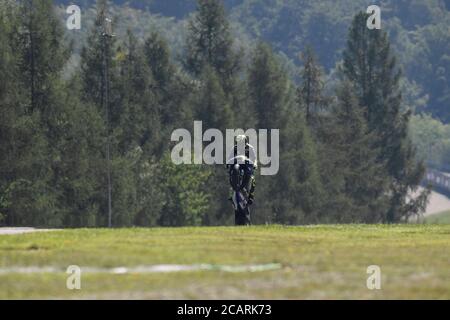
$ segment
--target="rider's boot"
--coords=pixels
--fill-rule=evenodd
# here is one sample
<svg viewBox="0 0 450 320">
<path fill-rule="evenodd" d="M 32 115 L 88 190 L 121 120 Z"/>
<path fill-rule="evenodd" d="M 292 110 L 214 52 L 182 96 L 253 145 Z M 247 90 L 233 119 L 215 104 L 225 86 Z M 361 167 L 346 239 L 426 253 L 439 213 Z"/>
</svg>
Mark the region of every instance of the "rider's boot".
<svg viewBox="0 0 450 320">
<path fill-rule="evenodd" d="M 244 187 L 243 190 L 248 201 L 250 205 L 254 202 L 255 181 L 255 180 L 253 176 L 249 176 L 248 181 L 243 181 L 247 183 L 243 183 Z"/>
<path fill-rule="evenodd" d="M 251 176 L 250 186 L 248 199 L 250 206 L 254 201 L 254 193 L 256 184 L 254 176 Z"/>
</svg>

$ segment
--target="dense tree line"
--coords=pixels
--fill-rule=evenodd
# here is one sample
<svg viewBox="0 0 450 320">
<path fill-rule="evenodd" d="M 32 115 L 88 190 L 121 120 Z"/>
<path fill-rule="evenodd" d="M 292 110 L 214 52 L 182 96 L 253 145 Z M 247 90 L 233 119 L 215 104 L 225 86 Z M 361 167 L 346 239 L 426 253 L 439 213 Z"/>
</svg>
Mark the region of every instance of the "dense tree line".
<svg viewBox="0 0 450 320">
<path fill-rule="evenodd" d="M 445 125 L 440 121 L 431 117 L 430 115 L 416 115 L 412 117 L 410 126 L 411 138 L 417 149 L 417 153 L 418 159 L 427 162 L 427 166 L 445 172 L 450 172 L 450 166 L 448 162 L 450 158 L 450 124 Z"/>
<path fill-rule="evenodd" d="M 404 104 L 417 111 L 430 113 L 446 123 L 450 121 L 449 112 L 450 98 L 450 76 L 449 55 L 450 35 L 448 31 L 450 16 L 450 6 L 448 1 L 440 0 L 388 0 L 378 4 L 381 10 L 382 29 L 388 32 L 394 49 L 401 54 L 398 63 L 405 70 L 401 85 L 404 89 Z M 318 1 L 300 0 L 276 0 L 268 2 L 256 0 L 247 0 L 232 8 L 233 22 L 242 26 L 239 30 L 245 30 L 250 37 L 257 36 L 271 43 L 275 49 L 281 51 L 294 62 L 299 62 L 298 53 L 310 45 L 316 50 L 319 62 L 323 65 L 327 73 L 332 75 L 336 68 L 336 63 L 341 61 L 349 22 L 357 11 L 364 11 L 374 1 L 360 0 L 322 0 Z"/>
<path fill-rule="evenodd" d="M 236 44 L 243 47 L 246 52 L 250 52 L 258 38 L 269 42 L 286 67 L 289 75 L 297 85 L 301 79 L 299 69 L 303 62 L 298 53 L 305 51 L 308 45 L 314 48 L 319 63 L 323 66 L 326 89 L 335 83 L 337 66 L 341 60 L 349 23 L 355 13 L 374 3 L 367 0 L 322 0 L 318 1 L 300 0 L 274 0 L 270 1 L 250 0 L 228 0 L 223 2 L 229 12 L 230 20 L 230 28 Z M 397 52 L 401 52 L 396 63 L 405 71 L 400 83 L 403 99 L 403 109 L 410 109 L 419 114 L 428 114 L 445 124 L 449 122 L 449 60 L 448 56 L 450 39 L 448 24 L 450 17 L 450 6 L 447 0 L 387 0 L 380 4 L 383 30 L 388 32 L 392 48 Z M 196 0 L 143 0 L 135 1 L 111 0 L 111 11 L 120 17 L 115 29 L 122 38 L 126 35 L 127 28 L 132 27 L 137 36 L 142 38 L 156 29 L 168 41 L 175 62 L 179 63 L 183 55 L 187 33 L 185 26 L 196 6 Z M 72 58 L 66 72 L 70 72 L 78 68 L 78 56 L 80 48 L 85 41 L 85 32 L 73 32 L 68 35 L 75 43 Z M 76 2 L 81 6 L 83 14 L 83 26 L 90 26 L 94 18 L 95 11 L 89 9 L 97 0 L 81 0 Z M 431 154 L 426 159 L 429 165 L 440 168 L 450 166 L 450 161 L 448 157 L 436 166 L 435 155 Z M 66 18 L 65 7 L 58 6 L 60 18 Z M 72 2 L 66 0 L 55 0 L 55 3 L 67 5 Z M 414 130 L 418 126 L 411 126 L 411 136 L 420 137 Z M 431 123 L 424 120 L 423 125 Z M 418 145 L 423 145 L 424 141 L 420 141 Z"/>
<path fill-rule="evenodd" d="M 408 196 L 419 186 L 424 170 L 424 166 L 416 161 L 415 151 L 408 136 L 409 113 L 401 108 L 401 76 L 386 32 L 366 29 L 366 14 L 361 13 L 355 16 L 349 29 L 347 46 L 337 76 L 335 93 L 324 89 L 324 70 L 311 47 L 301 54 L 303 67 L 298 74 L 299 84 L 295 84 L 282 60 L 267 43 L 259 42 L 247 49 L 235 42 L 225 8 L 220 0 L 198 0 L 196 13 L 190 18 L 181 64 L 175 62 L 164 38 L 155 31 L 140 39 L 130 30 L 118 37 L 104 37 L 103 22 L 109 14 L 107 0 L 97 0 L 96 19 L 80 53 L 80 67 L 67 77 L 71 49 L 65 40 L 64 27 L 58 17 L 51 0 L 4 1 L 0 6 L 0 77 L 7 80 L 0 83 L 0 223 L 8 225 L 61 226 L 106 226 L 108 213 L 106 153 L 110 151 L 111 165 L 113 226 L 164 226 L 228 224 L 232 222 L 227 174 L 223 166 L 174 165 L 170 158 L 172 131 L 177 128 L 192 129 L 193 120 L 202 120 L 204 128 L 280 129 L 280 172 L 274 176 L 258 176 L 254 219 L 255 223 L 398 222 L 420 212 L 426 203 L 427 191 L 412 201 Z"/>
</svg>

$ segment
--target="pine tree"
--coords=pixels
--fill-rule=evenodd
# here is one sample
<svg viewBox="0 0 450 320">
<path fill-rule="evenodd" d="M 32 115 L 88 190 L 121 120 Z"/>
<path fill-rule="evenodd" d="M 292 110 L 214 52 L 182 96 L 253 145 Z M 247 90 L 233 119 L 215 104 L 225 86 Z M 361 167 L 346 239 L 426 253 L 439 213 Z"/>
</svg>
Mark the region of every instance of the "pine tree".
<svg viewBox="0 0 450 320">
<path fill-rule="evenodd" d="M 126 41 L 119 50 L 120 85 L 118 86 L 121 110 L 120 114 L 118 143 L 119 147 L 118 154 L 122 159 L 121 173 L 117 179 L 116 184 L 121 187 L 120 195 L 128 194 L 128 198 L 124 197 L 120 204 L 116 204 L 116 210 L 122 211 L 118 222 L 127 225 L 137 224 L 142 225 L 155 225 L 159 218 L 162 199 L 161 191 L 156 180 L 155 167 L 154 161 L 160 158 L 162 151 L 161 121 L 158 92 L 159 88 L 158 82 L 162 85 L 170 85 L 167 83 L 163 84 L 161 78 L 157 81 L 144 53 L 144 47 L 130 31 L 128 31 Z M 171 75 L 165 75 L 161 69 L 159 75 L 169 81 Z"/>
<path fill-rule="evenodd" d="M 322 70 L 318 63 L 312 48 L 308 46 L 301 55 L 301 58 L 303 62 L 303 67 L 300 75 L 301 79 L 301 83 L 297 90 L 298 102 L 301 108 L 304 112 L 307 123 L 311 128 L 317 123 L 320 113 L 326 104 L 326 100 L 323 93 L 324 84 L 322 78 Z"/>
<path fill-rule="evenodd" d="M 386 170 L 389 183 L 390 204 L 383 221 L 390 222 L 395 222 L 412 215 L 420 213 L 426 204 L 427 192 L 422 193 L 416 200 L 409 200 L 409 195 L 418 188 L 424 173 L 424 165 L 416 162 L 414 149 L 407 135 L 410 112 L 403 112 L 401 108 L 402 98 L 399 86 L 399 81 L 401 74 L 391 50 L 389 40 L 386 32 L 382 30 L 369 30 L 366 26 L 367 14 L 361 13 L 355 16 L 350 30 L 346 49 L 344 53 L 343 71 L 347 79 L 353 83 L 359 100 L 359 104 L 364 107 L 364 115 L 367 119 L 369 128 L 379 139 L 377 145 L 380 149 L 379 160 L 386 163 Z"/>
<path fill-rule="evenodd" d="M 98 0 L 96 21 L 88 36 L 87 43 L 81 53 L 81 64 L 80 77 L 82 84 L 82 102 L 96 107 L 101 117 L 104 130 L 98 133 L 102 139 L 102 157 L 98 161 L 103 165 L 98 168 L 97 176 L 100 187 L 96 190 L 93 202 L 99 206 L 99 214 L 96 218 L 96 225 L 103 226 L 108 225 L 108 165 L 110 166 L 112 191 L 113 225 L 131 225 L 135 210 L 134 206 L 126 207 L 132 204 L 136 193 L 132 179 L 133 175 L 130 172 L 136 160 L 134 153 L 127 154 L 123 149 L 124 143 L 121 143 L 124 137 L 123 130 L 121 123 L 123 115 L 123 108 L 121 98 L 121 84 L 118 62 L 122 57 L 122 52 L 118 51 L 116 37 L 111 37 L 105 34 L 106 22 L 108 15 L 108 0 Z M 107 155 L 108 147 L 110 152 L 110 163 L 108 164 Z M 108 92 L 108 100 L 105 99 Z"/>
<path fill-rule="evenodd" d="M 83 101 L 95 105 L 101 113 L 105 113 L 104 97 L 106 86 L 108 87 L 109 95 L 110 117 L 111 128 L 116 126 L 120 117 L 120 107 L 119 98 L 116 93 L 118 82 L 118 72 L 116 54 L 117 41 L 115 37 L 104 36 L 105 31 L 106 19 L 110 19 L 108 16 L 108 0 L 97 0 L 97 15 L 93 26 L 88 35 L 86 45 L 82 48 L 81 57 L 80 75 L 83 86 Z M 108 68 L 108 84 L 105 80 L 105 69 Z"/>
<path fill-rule="evenodd" d="M 22 79 L 24 87 L 29 88 L 28 96 L 29 100 L 29 109 L 31 113 L 36 110 L 42 113 L 42 119 L 51 119 L 54 111 L 51 107 L 54 105 L 55 91 L 60 78 L 60 73 L 69 57 L 69 53 L 67 49 L 63 44 L 64 30 L 60 21 L 54 11 L 52 0 L 45 0 L 41 1 L 33 0 L 24 0 L 20 7 L 20 22 L 22 29 L 20 33 L 20 52 L 21 56 L 20 67 L 23 75 Z"/>
<path fill-rule="evenodd" d="M 318 222 L 320 217 L 320 210 L 323 202 L 324 192 L 320 178 L 318 164 L 318 156 L 315 144 L 310 132 L 303 114 L 293 109 L 287 125 L 284 129 L 282 135 L 286 142 L 284 147 L 281 151 L 279 162 L 283 164 L 276 178 L 275 187 L 273 192 L 276 196 L 276 200 L 274 206 L 275 217 L 275 222 L 291 224 L 310 223 Z"/>
<path fill-rule="evenodd" d="M 317 164 L 317 155 L 313 141 L 303 115 L 296 107 L 294 87 L 290 82 L 275 55 L 267 44 L 260 43 L 255 49 L 248 73 L 248 92 L 251 110 L 255 111 L 258 129 L 280 129 L 280 144 L 279 148 L 281 165 L 278 173 L 274 176 L 267 176 L 259 178 L 256 199 L 256 203 L 259 216 L 264 216 L 266 221 L 280 223 L 297 224 L 303 222 L 315 221 L 320 207 L 322 190 Z"/>
<path fill-rule="evenodd" d="M 187 49 L 187 56 L 185 64 L 188 71 L 197 76 L 202 74 L 206 66 L 213 68 L 218 75 L 225 93 L 227 96 L 232 92 L 235 85 L 235 77 L 239 68 L 240 62 L 238 56 L 233 47 L 233 41 L 231 35 L 229 23 L 226 16 L 224 6 L 221 0 L 198 0 L 197 11 L 193 19 L 189 23 L 188 30 Z"/>
<path fill-rule="evenodd" d="M 66 82 L 62 78 L 63 69 L 68 61 L 68 49 L 65 43 L 63 25 L 55 13 L 52 1 L 30 1 L 22 2 L 19 19 L 21 29 L 19 46 L 21 83 L 27 92 L 25 103 L 28 114 L 37 119 L 34 136 L 42 141 L 38 146 L 41 152 L 33 157 L 33 170 L 26 175 L 25 181 L 29 180 L 28 187 L 32 198 L 25 201 L 30 209 L 30 215 L 34 219 L 27 219 L 28 224 L 52 226 L 95 226 L 98 207 L 94 197 L 98 188 L 98 171 L 104 166 L 99 164 L 101 141 L 98 137 L 102 132 L 103 128 L 100 117 L 92 105 L 82 103 L 78 97 L 80 90 L 78 77 Z"/>
<path fill-rule="evenodd" d="M 124 153 L 136 147 L 145 148 L 148 155 L 152 155 L 154 151 L 160 149 L 160 121 L 156 95 L 154 93 L 155 82 L 150 68 L 146 62 L 146 58 L 142 47 L 134 35 L 128 30 L 126 40 L 123 50 L 123 57 L 119 63 L 120 71 L 120 106 L 121 110 L 120 115 L 120 127 L 123 134 L 120 138 L 120 150 Z"/>
<path fill-rule="evenodd" d="M 232 119 L 233 115 L 229 106 L 224 92 L 220 84 L 220 80 L 212 67 L 206 67 L 201 76 L 201 86 L 197 111 L 197 118 L 202 120 L 204 128 L 216 128 L 224 131 L 226 129 L 231 127 Z"/>
<path fill-rule="evenodd" d="M 0 224 L 13 225 L 19 225 L 34 222 L 27 203 L 34 203 L 32 197 L 33 187 L 37 186 L 37 179 L 34 169 L 36 165 L 35 159 L 41 156 L 40 150 L 45 142 L 40 131 L 36 132 L 39 127 L 39 118 L 34 114 L 30 114 L 26 104 L 26 90 L 21 84 L 21 80 L 19 67 L 20 58 L 17 54 L 19 41 L 18 36 L 19 25 L 18 14 L 18 7 L 13 3 L 9 1 L 0 4 L 0 78 L 6 80 L 0 82 L 0 181 Z"/>
<path fill-rule="evenodd" d="M 61 139 L 63 129 L 61 124 L 65 121 L 65 115 L 63 103 L 63 83 L 61 77 L 63 68 L 69 57 L 67 48 L 64 44 L 64 29 L 54 10 L 52 0 L 39 1 L 35 0 L 27 0 L 19 4 L 18 19 L 19 29 L 17 46 L 15 49 L 19 59 L 18 64 L 20 79 L 20 84 L 23 90 L 26 113 L 35 119 L 30 126 L 36 139 L 40 141 L 40 149 L 33 159 L 33 171 L 24 177 L 22 185 L 27 191 L 22 192 L 29 198 L 25 201 L 29 209 L 24 211 L 24 221 L 34 225 L 62 225 L 63 216 L 59 209 L 65 206 L 61 201 L 62 191 L 57 187 L 64 175 L 61 160 L 61 150 L 57 147 Z"/>
<path fill-rule="evenodd" d="M 185 74 L 180 71 L 178 67 L 174 65 L 170 58 L 171 56 L 169 48 L 166 41 L 158 34 L 154 32 L 146 40 L 144 44 L 144 51 L 146 63 L 150 68 L 154 81 L 152 84 L 152 91 L 156 99 L 160 109 L 159 111 L 161 124 L 161 135 L 165 136 L 169 136 L 174 129 L 181 127 L 187 127 L 192 125 L 193 111 L 194 106 L 193 97 L 197 91 L 191 79 Z M 161 149 L 159 156 L 164 152 Z"/>
<path fill-rule="evenodd" d="M 61 122 L 61 131 L 60 138 L 54 146 L 60 153 L 60 160 L 59 179 L 56 185 L 58 189 L 63 191 L 60 200 L 62 204 L 59 211 L 64 217 L 63 225 L 73 227 L 93 227 L 101 225 L 98 198 L 98 193 L 103 187 L 100 173 L 104 171 L 103 140 L 105 129 L 103 118 L 95 106 L 81 101 L 80 94 L 82 86 L 79 77 L 75 76 L 66 83 L 64 89 L 65 94 L 62 103 L 65 120 Z"/>
<path fill-rule="evenodd" d="M 260 42 L 255 49 L 248 72 L 248 93 L 250 100 L 250 107 L 256 112 L 257 122 L 257 127 L 265 129 L 282 128 L 286 118 L 286 111 L 288 92 L 289 89 L 287 77 L 273 53 L 269 45 Z"/>
<path fill-rule="evenodd" d="M 173 79 L 175 71 L 175 67 L 170 60 L 170 51 L 167 43 L 158 33 L 154 32 L 146 39 L 144 46 L 144 50 L 147 62 L 150 67 L 151 65 L 151 70 L 153 77 L 159 88 L 163 90 L 167 88 L 170 83 Z"/>
<path fill-rule="evenodd" d="M 383 164 L 378 162 L 379 149 L 375 148 L 376 142 L 374 134 L 369 131 L 367 124 L 351 83 L 344 81 L 340 86 L 337 93 L 338 101 L 333 111 L 333 122 L 330 134 L 329 148 L 333 151 L 335 162 L 334 171 L 341 175 L 340 193 L 347 199 L 347 203 L 343 202 L 340 211 L 335 212 L 335 219 L 340 222 L 355 222 L 374 223 L 382 219 L 386 203 L 384 192 L 386 186 L 383 172 L 384 168 Z"/>
</svg>

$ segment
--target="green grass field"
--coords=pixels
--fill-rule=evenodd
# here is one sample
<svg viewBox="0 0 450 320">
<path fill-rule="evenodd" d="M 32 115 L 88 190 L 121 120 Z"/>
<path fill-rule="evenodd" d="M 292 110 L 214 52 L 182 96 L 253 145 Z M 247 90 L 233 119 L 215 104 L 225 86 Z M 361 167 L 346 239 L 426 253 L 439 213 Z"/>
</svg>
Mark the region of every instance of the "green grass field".
<svg viewBox="0 0 450 320">
<path fill-rule="evenodd" d="M 450 224 L 450 210 L 448 211 L 446 211 L 434 214 L 424 218 L 424 223 L 435 224 Z"/>
<path fill-rule="evenodd" d="M 99 298 L 134 299 L 312 299 L 450 299 L 450 225 L 411 224 L 407 225 L 341 225 L 294 227 L 270 226 L 244 227 L 220 227 L 133 229 L 79 229 L 17 235 L 0 235 L 0 298 L 54 298 L 87 299 Z M 162 264 L 174 264 L 193 265 L 198 263 L 234 266 L 275 263 L 281 264 L 281 269 L 261 272 L 227 272 L 219 270 L 189 271 L 170 273 L 147 273 L 113 274 L 106 272 L 81 274 L 81 290 L 67 290 L 65 269 L 70 265 L 102 268 L 144 266 Z M 368 290 L 366 285 L 367 275 L 366 270 L 369 265 L 380 265 L 382 284 L 381 290 Z M 19 267 L 51 267 L 61 271 L 50 273 L 35 273 L 11 272 Z"/>
</svg>

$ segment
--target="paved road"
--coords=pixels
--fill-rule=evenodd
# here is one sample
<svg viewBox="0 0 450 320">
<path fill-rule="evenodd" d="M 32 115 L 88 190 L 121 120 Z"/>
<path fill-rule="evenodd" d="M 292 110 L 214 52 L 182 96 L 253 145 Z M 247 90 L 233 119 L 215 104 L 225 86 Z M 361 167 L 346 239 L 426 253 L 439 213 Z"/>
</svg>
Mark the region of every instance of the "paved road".
<svg viewBox="0 0 450 320">
<path fill-rule="evenodd" d="M 442 212 L 445 211 L 450 210 L 450 199 L 446 196 L 439 193 L 433 191 L 431 194 L 429 203 L 426 210 L 425 215 L 429 215 Z"/>
<path fill-rule="evenodd" d="M 12 228 L 9 227 L 5 228 L 0 228 L 0 235 L 10 235 L 27 233 L 36 232 L 40 232 L 53 231 L 57 229 L 38 229 L 27 227 L 20 227 Z"/>
<path fill-rule="evenodd" d="M 432 190 L 426 210 L 424 214 L 426 216 L 446 211 L 450 210 L 450 198 L 443 194 L 433 191 Z M 419 188 L 419 189 L 414 195 L 413 193 L 413 198 L 417 196 L 422 190 L 423 192 L 423 188 Z"/>
</svg>

